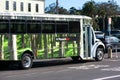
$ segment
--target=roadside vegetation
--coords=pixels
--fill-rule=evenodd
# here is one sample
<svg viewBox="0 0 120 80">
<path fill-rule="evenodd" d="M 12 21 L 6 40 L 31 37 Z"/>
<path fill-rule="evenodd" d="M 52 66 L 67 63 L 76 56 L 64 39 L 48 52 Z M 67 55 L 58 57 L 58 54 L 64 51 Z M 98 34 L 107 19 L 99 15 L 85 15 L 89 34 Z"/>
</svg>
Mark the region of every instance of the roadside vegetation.
<svg viewBox="0 0 120 80">
<path fill-rule="evenodd" d="M 119 5 L 113 0 L 108 0 L 108 2 L 101 2 L 97 3 L 93 0 L 86 2 L 83 6 L 82 8 L 78 9 L 73 6 L 70 6 L 72 7 L 68 10 L 63 7 L 58 5 L 57 7 L 56 4 L 57 3 L 53 3 L 49 5 L 49 6 L 45 8 L 45 12 L 47 13 L 54 14 L 61 14 L 76 15 L 85 15 L 89 16 L 93 18 L 93 26 L 95 30 L 100 30 L 104 31 L 107 30 L 108 24 L 108 18 L 111 17 L 112 19 L 112 26 L 111 24 L 112 29 L 120 29 L 120 5 Z"/>
</svg>

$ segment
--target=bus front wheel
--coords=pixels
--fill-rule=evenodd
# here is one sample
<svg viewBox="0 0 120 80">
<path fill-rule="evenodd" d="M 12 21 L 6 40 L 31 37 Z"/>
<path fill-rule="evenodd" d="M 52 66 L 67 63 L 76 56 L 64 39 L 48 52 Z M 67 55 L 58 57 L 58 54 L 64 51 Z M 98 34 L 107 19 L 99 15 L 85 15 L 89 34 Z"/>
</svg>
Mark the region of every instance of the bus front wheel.
<svg viewBox="0 0 120 80">
<path fill-rule="evenodd" d="M 97 48 L 96 53 L 95 61 L 96 60 L 97 61 L 102 61 L 104 56 L 104 52 L 103 48 Z"/>
<path fill-rule="evenodd" d="M 23 55 L 21 59 L 21 67 L 24 69 L 28 69 L 32 67 L 33 61 L 32 56 L 30 54 L 27 53 L 23 54 Z"/>
</svg>

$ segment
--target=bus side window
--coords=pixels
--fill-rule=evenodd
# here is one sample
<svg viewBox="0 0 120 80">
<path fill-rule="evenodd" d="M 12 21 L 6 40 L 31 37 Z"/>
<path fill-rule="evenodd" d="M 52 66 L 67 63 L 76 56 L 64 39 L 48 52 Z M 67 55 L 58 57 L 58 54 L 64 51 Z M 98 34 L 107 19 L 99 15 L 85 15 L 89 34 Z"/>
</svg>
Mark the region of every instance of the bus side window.
<svg viewBox="0 0 120 80">
<path fill-rule="evenodd" d="M 80 33 L 80 22 L 70 21 L 69 24 L 69 33 Z"/>
<path fill-rule="evenodd" d="M 58 21 L 60 22 L 56 22 L 56 33 L 68 33 L 68 22 L 64 21 Z"/>
<path fill-rule="evenodd" d="M 26 29 L 24 21 L 22 21 L 16 20 L 18 21 L 14 20 L 11 20 L 10 27 L 9 25 L 10 29 L 10 32 L 13 33 L 17 34 L 18 33 L 26 33 Z"/>
<path fill-rule="evenodd" d="M 55 33 L 55 25 L 51 24 L 44 24 L 42 27 L 42 33 Z"/>
<path fill-rule="evenodd" d="M 9 28 L 9 23 L 8 22 L 0 21 L 0 33 L 9 33 L 9 29 L 8 26 Z"/>
</svg>

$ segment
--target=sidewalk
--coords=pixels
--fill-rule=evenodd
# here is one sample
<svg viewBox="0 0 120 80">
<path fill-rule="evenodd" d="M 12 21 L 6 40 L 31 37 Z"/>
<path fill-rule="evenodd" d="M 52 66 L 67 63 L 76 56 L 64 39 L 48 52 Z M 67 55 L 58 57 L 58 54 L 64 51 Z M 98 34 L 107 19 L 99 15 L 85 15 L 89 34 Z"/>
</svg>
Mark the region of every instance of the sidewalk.
<svg viewBox="0 0 120 80">
<path fill-rule="evenodd" d="M 112 52 L 112 58 L 111 59 L 120 59 L 120 52 Z M 105 53 L 104 58 L 105 59 L 109 59 L 111 58 L 108 58 L 108 53 Z"/>
</svg>

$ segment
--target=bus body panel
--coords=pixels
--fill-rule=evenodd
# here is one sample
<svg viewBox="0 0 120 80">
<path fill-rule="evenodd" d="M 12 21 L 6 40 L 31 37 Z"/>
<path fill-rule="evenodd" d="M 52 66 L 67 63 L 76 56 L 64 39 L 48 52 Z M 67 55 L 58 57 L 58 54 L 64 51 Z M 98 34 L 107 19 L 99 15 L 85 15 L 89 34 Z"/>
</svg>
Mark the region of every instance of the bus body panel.
<svg viewBox="0 0 120 80">
<path fill-rule="evenodd" d="M 86 60 L 87 59 L 94 59 L 96 56 L 97 47 L 98 49 L 99 47 L 103 49 L 104 51 L 105 47 L 104 45 L 100 40 L 96 39 L 96 37 L 94 31 L 91 25 L 84 25 L 82 29 L 83 29 L 82 32 L 83 30 L 83 35 L 82 33 L 83 39 L 83 55 L 81 55 L 82 59 Z"/>
<path fill-rule="evenodd" d="M 91 50 L 91 51 L 92 54 L 94 59 L 96 56 L 96 52 L 98 47 L 102 47 L 105 51 L 105 47 L 103 43 L 99 40 L 97 40 L 95 44 L 93 46 Z"/>
<path fill-rule="evenodd" d="M 13 42 L 12 41 L 13 37 L 10 41 L 10 38 L 8 38 L 8 35 L 4 35 L 4 55 L 5 53 L 4 58 L 6 60 L 17 60 L 17 58 L 20 59 L 22 54 L 26 51 L 28 50 L 34 53 L 35 58 L 38 59 L 45 59 L 65 57 L 77 56 L 79 55 L 77 51 L 79 50 L 78 45 L 78 43 L 77 38 L 75 34 L 71 34 L 71 36 L 66 36 L 69 34 L 63 34 L 65 35 L 59 34 L 28 34 L 30 35 L 26 34 L 20 34 L 16 35 L 13 36 L 16 36 L 16 42 L 17 46 L 16 44 L 17 49 L 15 50 L 15 47 L 11 44 L 9 44 Z M 15 55 L 13 54 L 17 54 L 17 56 Z M 24 39 L 23 37 L 24 35 Z M 15 51 L 13 51 L 14 49 Z M 58 37 L 55 37 L 56 36 Z M 59 37 L 60 36 L 62 37 Z M 15 45 L 15 42 L 14 43 Z"/>
</svg>

